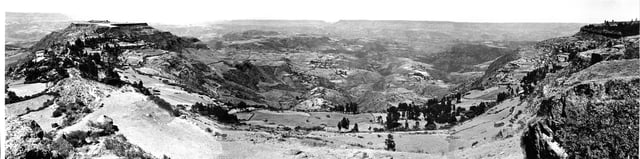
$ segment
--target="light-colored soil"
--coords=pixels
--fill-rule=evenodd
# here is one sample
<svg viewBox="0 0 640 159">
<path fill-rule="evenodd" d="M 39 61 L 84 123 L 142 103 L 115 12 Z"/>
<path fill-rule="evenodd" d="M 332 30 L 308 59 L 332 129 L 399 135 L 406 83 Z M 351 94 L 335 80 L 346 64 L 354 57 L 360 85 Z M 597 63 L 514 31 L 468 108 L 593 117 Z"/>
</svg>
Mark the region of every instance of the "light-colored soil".
<svg viewBox="0 0 640 159">
<path fill-rule="evenodd" d="M 224 151 L 220 158 L 228 158 L 232 159 L 239 158 L 305 158 L 334 159 L 351 158 L 366 153 L 369 158 L 413 158 L 417 159 L 444 158 L 448 158 L 444 155 L 436 154 L 405 152 L 399 151 L 395 152 L 378 149 L 359 148 L 349 145 L 345 142 L 334 142 L 335 140 L 329 140 L 332 142 L 323 142 L 311 139 L 286 138 L 281 140 L 271 139 L 266 139 L 273 137 L 266 133 L 256 132 L 237 131 L 235 132 L 227 132 L 230 139 L 237 135 L 247 140 L 237 140 L 229 142 L 222 142 Z M 350 137 L 345 135 L 354 135 L 352 134 L 341 134 L 329 133 L 338 136 L 344 136 L 340 139 L 346 140 L 358 137 Z M 396 143 L 400 142 L 404 143 L 403 139 L 398 139 Z M 381 140 L 384 142 L 385 135 Z M 425 137 L 425 140 L 430 139 Z"/>
<path fill-rule="evenodd" d="M 22 116 L 22 118 L 29 119 L 36 121 L 44 131 L 48 131 L 53 130 L 52 125 L 53 123 L 57 123 L 59 126 L 62 123 L 64 115 L 63 116 L 55 117 L 55 118 L 52 116 L 57 106 L 53 105 L 42 110 L 38 111 L 31 112 Z"/>
<path fill-rule="evenodd" d="M 30 84 L 15 84 L 10 86 L 8 90 L 11 91 L 15 92 L 17 96 L 23 97 L 26 96 L 30 96 L 35 94 L 40 93 L 45 91 L 48 85 L 47 83 L 32 83 Z"/>
<path fill-rule="evenodd" d="M 99 109 L 83 118 L 81 122 L 64 129 L 65 132 L 76 130 L 86 126 L 89 120 L 94 120 L 103 115 L 111 117 L 120 130 L 118 133 L 122 133 L 131 143 L 139 146 L 146 151 L 158 157 L 166 155 L 172 158 L 215 158 L 222 153 L 222 148 L 220 143 L 210 134 L 196 126 L 185 120 L 171 116 L 167 111 L 161 109 L 151 101 L 147 101 L 145 96 L 141 94 L 132 92 L 114 92 L 110 97 L 103 100 L 104 107 Z"/>
<path fill-rule="evenodd" d="M 509 158 L 511 157 L 522 158 L 522 150 L 519 146 L 520 142 L 519 138 L 527 120 L 532 116 L 526 112 L 524 106 L 527 104 L 522 102 L 517 98 L 513 98 L 504 101 L 493 107 L 484 114 L 472 119 L 452 128 L 451 131 L 453 132 L 450 137 L 450 147 L 452 151 L 450 154 L 462 158 L 479 158 L 483 157 L 500 158 Z M 519 111 L 523 112 L 519 115 L 517 115 Z"/>
</svg>

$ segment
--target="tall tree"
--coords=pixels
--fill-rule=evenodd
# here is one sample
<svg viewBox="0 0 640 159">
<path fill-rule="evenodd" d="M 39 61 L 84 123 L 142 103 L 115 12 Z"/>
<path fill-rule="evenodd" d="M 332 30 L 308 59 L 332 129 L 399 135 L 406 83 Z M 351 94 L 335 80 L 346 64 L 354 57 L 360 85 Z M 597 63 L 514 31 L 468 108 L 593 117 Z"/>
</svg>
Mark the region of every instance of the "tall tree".
<svg viewBox="0 0 640 159">
<path fill-rule="evenodd" d="M 396 151 L 395 144 L 394 139 L 393 141 L 393 136 L 390 134 L 389 133 L 387 139 L 385 139 L 385 143 L 386 147 L 385 149 L 389 151 Z"/>
<path fill-rule="evenodd" d="M 400 114 L 397 109 L 397 108 L 392 106 L 387 109 L 386 126 L 387 130 L 391 130 L 399 126 L 401 125 L 398 123 L 399 117 L 400 119 Z"/>
</svg>

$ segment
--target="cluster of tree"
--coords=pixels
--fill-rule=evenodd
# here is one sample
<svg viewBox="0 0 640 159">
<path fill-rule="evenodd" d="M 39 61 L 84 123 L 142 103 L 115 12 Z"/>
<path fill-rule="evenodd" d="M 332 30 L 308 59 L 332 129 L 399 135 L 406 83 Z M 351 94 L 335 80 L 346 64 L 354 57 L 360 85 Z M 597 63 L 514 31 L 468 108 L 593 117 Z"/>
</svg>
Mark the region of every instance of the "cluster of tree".
<svg viewBox="0 0 640 159">
<path fill-rule="evenodd" d="M 233 114 L 229 114 L 227 109 L 217 105 L 211 104 L 194 103 L 196 104 L 192 105 L 191 111 L 195 112 L 204 116 L 211 116 L 215 118 L 217 120 L 221 122 L 228 123 L 235 123 L 239 122 L 237 116 Z"/>
<path fill-rule="evenodd" d="M 523 90 L 525 95 L 532 93 L 535 89 L 535 85 L 537 85 L 539 81 L 543 80 L 548 72 L 549 68 L 546 66 L 538 68 L 537 68 L 532 71 L 527 73 L 522 79 L 521 82 L 521 86 Z"/>
<path fill-rule="evenodd" d="M 475 106 L 471 106 L 469 109 L 469 111 L 464 111 L 464 115 L 468 118 L 472 118 L 479 115 L 483 114 L 488 109 L 496 105 L 496 103 L 494 102 L 481 102 L 479 105 Z"/>
<path fill-rule="evenodd" d="M 332 108 L 329 109 L 332 111 L 347 113 L 358 114 L 358 104 L 353 102 L 349 102 L 344 105 L 338 105 Z"/>
<path fill-rule="evenodd" d="M 5 89 L 5 95 L 6 93 L 5 100 L 5 104 L 9 104 L 21 101 L 23 101 L 23 98 L 19 96 L 17 96 L 15 92 L 11 91 L 7 91 L 7 89 Z"/>
<path fill-rule="evenodd" d="M 401 115 L 398 111 L 397 107 L 392 107 L 394 106 L 387 108 L 387 115 L 386 119 L 385 126 L 387 130 L 393 130 L 401 125 L 398 122 L 399 118 L 400 120 Z"/>
<path fill-rule="evenodd" d="M 237 103 L 229 102 L 224 102 L 224 105 L 229 106 L 229 108 L 245 109 L 251 107 L 256 108 L 260 108 L 267 109 L 273 111 L 280 111 L 283 109 L 279 108 L 272 107 L 268 107 L 264 105 L 247 104 L 246 102 L 242 101 L 241 101 Z"/>
<path fill-rule="evenodd" d="M 349 121 L 346 117 L 342 117 L 344 118 L 339 122 L 337 126 L 339 130 L 340 132 L 341 130 L 342 129 L 348 129 L 349 127 Z"/>
<path fill-rule="evenodd" d="M 359 132 L 358 124 L 356 122 L 354 125 L 352 129 L 350 131 L 349 129 L 349 124 L 350 122 L 348 118 L 344 117 L 343 118 L 342 120 L 338 122 L 337 126 L 339 130 L 339 131 L 343 131 L 341 130 L 344 129 L 349 130 L 349 132 Z"/>
<path fill-rule="evenodd" d="M 420 120 L 420 116 L 422 115 L 423 119 L 427 121 L 425 125 L 425 130 L 432 130 L 437 128 L 436 123 L 447 123 L 451 125 L 470 119 L 483 113 L 489 108 L 495 105 L 497 102 L 482 102 L 477 106 L 471 106 L 469 111 L 459 107 L 456 108 L 452 102 L 459 100 L 458 95 L 455 94 L 450 96 L 446 96 L 440 99 L 429 99 L 425 105 L 418 105 L 401 103 L 396 107 L 389 107 L 387 110 L 387 114 L 386 121 L 384 122 L 386 130 L 419 130 L 420 123 L 417 121 L 413 128 L 409 127 L 408 121 L 405 121 L 404 127 L 398 122 L 401 118 L 408 120 Z"/>
<path fill-rule="evenodd" d="M 401 117 L 406 118 L 404 119 L 418 120 L 421 111 L 419 106 L 418 105 L 403 103 L 399 103 L 398 107 L 398 111 L 401 113 Z"/>
<path fill-rule="evenodd" d="M 139 82 L 134 82 L 131 84 L 133 87 L 139 89 L 142 94 L 147 95 L 147 96 L 152 95 L 151 91 L 145 87 L 144 86 L 142 81 L 137 81 Z"/>
<path fill-rule="evenodd" d="M 104 83 L 112 85 L 119 85 L 123 84 L 119 76 L 113 69 L 117 67 L 118 57 L 123 51 L 117 44 L 112 44 L 107 40 L 93 37 L 91 38 L 83 38 L 86 40 L 81 40 L 81 38 L 77 38 L 74 42 L 58 43 L 52 45 L 48 48 L 44 49 L 44 53 L 45 59 L 37 62 L 32 60 L 26 61 L 23 65 L 19 66 L 24 69 L 25 80 L 27 83 L 34 82 L 42 82 L 53 81 L 68 77 L 66 70 L 68 68 L 74 67 L 80 70 L 82 77 L 89 79 L 98 80 L 98 75 L 101 70 L 105 73 L 106 77 L 100 80 Z M 86 53 L 85 48 L 101 49 L 101 53 Z M 18 70 L 16 67 L 16 69 L 12 68 L 11 70 Z"/>
<path fill-rule="evenodd" d="M 511 97 L 511 93 L 509 92 L 501 92 L 497 94 L 496 102 L 498 103 L 503 101 Z"/>
</svg>

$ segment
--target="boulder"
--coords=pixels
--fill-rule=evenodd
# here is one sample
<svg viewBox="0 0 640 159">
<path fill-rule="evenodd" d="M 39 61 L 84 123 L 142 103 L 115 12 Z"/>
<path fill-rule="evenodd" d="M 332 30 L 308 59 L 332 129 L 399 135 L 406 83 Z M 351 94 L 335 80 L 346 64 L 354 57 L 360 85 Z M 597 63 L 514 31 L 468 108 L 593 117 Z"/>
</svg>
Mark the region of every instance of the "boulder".
<svg viewBox="0 0 640 159">
<path fill-rule="evenodd" d="M 365 159 L 369 158 L 368 154 L 366 152 L 358 151 L 354 153 L 350 159 Z"/>
<path fill-rule="evenodd" d="M 89 122 L 89 126 L 100 129 L 104 129 L 105 131 L 109 131 L 113 129 L 113 119 L 105 115 L 102 115 L 94 121 L 91 121 Z"/>
<path fill-rule="evenodd" d="M 7 119 L 6 132 L 6 149 L 5 158 L 51 158 L 56 159 L 61 158 L 65 158 L 72 149 L 72 146 L 64 140 L 57 140 L 53 141 L 41 128 L 35 121 L 19 118 Z"/>
</svg>

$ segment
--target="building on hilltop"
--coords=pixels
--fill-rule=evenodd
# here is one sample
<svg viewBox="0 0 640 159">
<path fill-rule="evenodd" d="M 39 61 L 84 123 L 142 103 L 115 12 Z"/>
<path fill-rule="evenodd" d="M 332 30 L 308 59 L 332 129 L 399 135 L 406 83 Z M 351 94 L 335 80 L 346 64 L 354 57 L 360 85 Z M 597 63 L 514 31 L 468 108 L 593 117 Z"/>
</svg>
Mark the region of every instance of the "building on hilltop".
<svg viewBox="0 0 640 159">
<path fill-rule="evenodd" d="M 146 23 L 114 23 L 108 20 L 90 20 L 86 22 L 74 23 L 73 23 L 70 25 L 77 27 L 84 27 L 95 26 L 114 27 L 145 27 L 150 26 Z"/>
<path fill-rule="evenodd" d="M 108 20 L 90 20 L 87 22 L 92 23 L 110 23 L 110 21 Z"/>
</svg>

